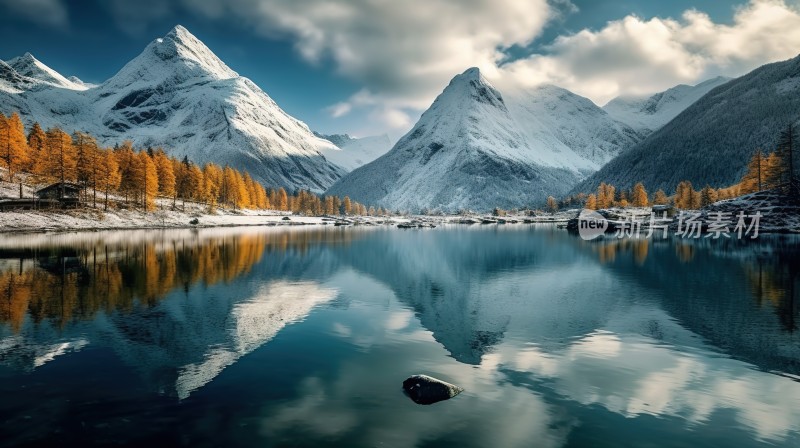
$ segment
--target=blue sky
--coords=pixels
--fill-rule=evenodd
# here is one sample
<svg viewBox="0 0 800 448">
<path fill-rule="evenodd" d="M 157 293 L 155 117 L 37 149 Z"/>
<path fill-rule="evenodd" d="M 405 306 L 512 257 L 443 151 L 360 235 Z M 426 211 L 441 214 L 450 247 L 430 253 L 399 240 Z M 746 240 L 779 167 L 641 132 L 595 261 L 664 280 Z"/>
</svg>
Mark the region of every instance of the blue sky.
<svg viewBox="0 0 800 448">
<path fill-rule="evenodd" d="M 795 0 L 712 1 L 708 0 L 641 1 L 629 0 L 464 0 L 460 2 L 428 0 L 397 7 L 401 2 L 378 0 L 327 1 L 307 0 L 209 0 L 133 1 L 0 0 L 0 58 L 8 59 L 28 51 L 60 73 L 99 83 L 111 76 L 155 38 L 164 35 L 177 23 L 185 26 L 237 72 L 252 79 L 290 113 L 323 133 L 344 132 L 362 135 L 386 132 L 395 138 L 407 130 L 452 76 L 472 66 L 480 66 L 488 78 L 528 85 L 550 81 L 589 97 L 600 105 L 615 95 L 654 92 L 681 82 L 692 83 L 717 74 L 738 75 L 771 60 L 795 56 L 800 50 Z M 777 24 L 772 31 L 783 36 L 781 42 L 752 38 L 764 34 L 759 23 L 772 21 Z"/>
</svg>

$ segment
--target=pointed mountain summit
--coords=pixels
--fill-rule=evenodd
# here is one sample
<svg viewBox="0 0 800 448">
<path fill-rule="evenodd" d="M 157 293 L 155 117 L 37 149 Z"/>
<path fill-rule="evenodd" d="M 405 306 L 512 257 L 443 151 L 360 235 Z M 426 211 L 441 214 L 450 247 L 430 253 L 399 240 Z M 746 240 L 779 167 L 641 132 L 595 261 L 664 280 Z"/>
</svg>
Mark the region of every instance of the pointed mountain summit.
<svg viewBox="0 0 800 448">
<path fill-rule="evenodd" d="M 19 75 L 57 87 L 75 90 L 85 90 L 86 88 L 82 83 L 78 84 L 69 80 L 37 59 L 31 53 L 27 52 L 23 55 L 12 59 L 7 62 Z"/>
<path fill-rule="evenodd" d="M 511 114 L 501 93 L 489 83 L 477 68 L 471 68 L 454 78 L 410 131 L 385 155 L 366 165 L 351 172 L 329 190 L 329 194 L 348 195 L 358 201 L 396 209 L 418 211 L 426 208 L 448 210 L 468 209 L 485 210 L 495 206 L 510 207 L 539 202 L 554 191 L 564 191 L 582 177 L 576 170 L 546 164 L 547 156 L 532 150 Z"/>
<path fill-rule="evenodd" d="M 157 38 L 148 45 L 142 53 L 127 64 L 114 76 L 104 84 L 107 88 L 116 87 L 127 87 L 136 83 L 168 83 L 177 85 L 187 81 L 204 79 L 209 80 L 219 80 L 236 78 L 240 76 L 225 64 L 202 42 L 182 26 L 178 25 L 162 38 Z"/>
<path fill-rule="evenodd" d="M 271 98 L 249 79 L 240 76 L 224 64 L 209 48 L 182 26 L 177 26 L 163 37 L 153 40 L 143 51 L 106 82 L 89 89 L 81 83 L 80 90 L 56 89 L 52 82 L 19 95 L 22 89 L 13 86 L 14 82 L 19 83 L 14 74 L 0 66 L 0 74 L 13 88 L 0 89 L 0 110 L 7 113 L 19 111 L 28 125 L 37 120 L 43 127 L 60 126 L 66 129 L 80 129 L 92 133 L 106 146 L 130 139 L 139 147 L 162 146 L 172 155 L 180 158 L 186 156 L 195 163 L 215 162 L 249 172 L 254 178 L 272 187 L 283 187 L 289 190 L 306 189 L 318 192 L 324 191 L 345 173 L 342 168 L 326 160 L 321 151 L 335 145 L 314 135 L 305 124 L 285 113 Z M 34 58 L 25 56 L 12 62 L 41 78 L 49 69 Z M 78 85 L 51 70 L 51 79 Z"/>
</svg>

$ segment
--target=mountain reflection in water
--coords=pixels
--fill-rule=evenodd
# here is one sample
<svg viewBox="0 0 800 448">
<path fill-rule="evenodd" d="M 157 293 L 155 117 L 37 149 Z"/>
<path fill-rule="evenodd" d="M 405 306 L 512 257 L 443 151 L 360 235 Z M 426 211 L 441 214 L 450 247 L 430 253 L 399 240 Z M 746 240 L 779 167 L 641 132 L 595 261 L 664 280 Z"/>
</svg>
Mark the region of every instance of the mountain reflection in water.
<svg viewBox="0 0 800 448">
<path fill-rule="evenodd" d="M 532 439 L 542 446 L 614 446 L 659 440 L 695 446 L 796 445 L 800 440 L 800 350 L 798 292 L 800 280 L 800 238 L 768 235 L 757 241 L 579 239 L 548 226 L 453 226 L 434 230 L 404 231 L 384 228 L 222 229 L 27 235 L 8 235 L 0 245 L 0 381 L 2 395 L 0 433 L 15 435 L 6 443 L 21 444 L 63 436 L 68 443 L 107 440 L 133 444 L 156 440 L 202 444 L 392 445 L 529 446 Z M 398 389 L 403 377 L 424 372 L 465 387 L 466 392 L 428 412 L 410 406 Z M 71 411 L 94 423 L 88 430 L 71 426 Z M 105 403 L 113 403 L 125 410 L 109 414 Z M 110 385 L 106 370 L 124 382 Z M 122 421 L 134 421 L 140 426 L 133 432 Z M 60 400 L 81 405 L 48 406 Z M 52 434 L 33 428 L 54 427 Z M 225 420 L 209 417 L 224 411 Z"/>
</svg>

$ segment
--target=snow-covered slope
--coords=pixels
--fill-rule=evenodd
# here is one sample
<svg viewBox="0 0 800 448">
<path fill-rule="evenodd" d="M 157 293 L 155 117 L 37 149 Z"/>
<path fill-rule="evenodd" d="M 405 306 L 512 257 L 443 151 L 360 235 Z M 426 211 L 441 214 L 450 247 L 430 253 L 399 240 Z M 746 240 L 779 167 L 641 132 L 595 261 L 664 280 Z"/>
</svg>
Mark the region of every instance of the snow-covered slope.
<svg viewBox="0 0 800 448">
<path fill-rule="evenodd" d="M 396 209 L 416 211 L 426 208 L 449 210 L 467 209 L 486 210 L 495 207 L 516 207 L 540 204 L 549 195 L 560 196 L 586 175 L 598 169 L 605 162 L 639 140 L 634 131 L 610 118 L 607 114 L 588 100 L 556 87 L 545 86 L 530 90 L 510 89 L 511 95 L 505 97 L 483 77 L 476 67 L 455 77 L 411 130 L 387 154 L 347 175 L 329 190 L 330 194 L 347 195 L 361 202 Z"/>
<path fill-rule="evenodd" d="M 38 60 L 30 53 L 26 53 L 22 56 L 7 61 L 7 64 L 15 70 L 18 74 L 52 86 L 75 90 L 84 90 L 88 88 L 84 83 L 76 78 L 77 82 L 66 78 L 57 72 Z"/>
<path fill-rule="evenodd" d="M 714 88 L 731 80 L 727 77 L 715 77 L 694 86 L 690 86 L 682 84 L 650 96 L 621 96 L 612 100 L 602 108 L 615 119 L 630 126 L 638 132 L 647 135 L 658 130 Z"/>
<path fill-rule="evenodd" d="M 576 187 L 575 191 L 594 191 L 600 182 L 608 182 L 620 188 L 632 188 L 636 182 L 642 182 L 650 192 L 660 188 L 668 192 L 674 191 L 679 182 L 689 180 L 697 189 L 704 186 L 725 187 L 737 183 L 745 172 L 748 161 L 758 148 L 770 152 L 774 151 L 781 131 L 791 123 L 800 124 L 800 56 L 793 59 L 764 65 L 741 77 L 727 82 L 713 89 L 644 141 L 623 153 Z"/>
<path fill-rule="evenodd" d="M 314 135 L 305 124 L 285 113 L 270 97 L 251 81 L 230 69 L 200 41 L 183 27 L 177 26 L 165 36 L 150 43 L 141 54 L 128 63 L 114 76 L 99 86 L 88 89 L 43 69 L 35 74 L 40 78 L 48 73 L 62 84 L 66 80 L 72 87 L 41 82 L 33 88 L 26 85 L 32 78 L 15 73 L 22 80 L 17 80 L 0 66 L 0 76 L 8 86 L 0 94 L 0 110 L 7 113 L 18 110 L 27 124 L 38 120 L 44 127 L 58 125 L 70 131 L 80 129 L 98 136 L 102 143 L 110 145 L 129 138 L 141 146 L 164 146 L 170 154 L 202 163 L 209 161 L 241 168 L 268 185 L 324 191 L 345 172 L 341 168 L 327 161 L 319 151 L 334 147 L 331 143 Z M 27 63 L 28 67 L 47 67 L 40 63 Z M 14 61 L 19 64 L 32 58 L 21 57 Z"/>
<path fill-rule="evenodd" d="M 546 152 L 540 148 L 545 146 L 558 155 L 554 163 L 561 165 L 573 166 L 595 170 L 629 147 L 640 141 L 643 137 L 626 125 L 617 121 L 590 100 L 559 87 L 551 85 L 542 85 L 528 89 L 524 89 L 507 86 L 502 89 L 503 95 L 509 110 L 519 129 L 531 146 L 539 152 Z M 569 161 L 564 158 L 576 158 Z"/>
<path fill-rule="evenodd" d="M 391 141 L 387 135 L 370 136 L 359 138 L 352 137 L 346 134 L 340 134 L 326 135 L 314 133 L 319 137 L 327 140 L 335 144 L 338 148 L 331 148 L 323 151 L 324 156 L 329 160 L 343 168 L 349 172 L 374 160 L 386 153 L 392 146 Z"/>
</svg>

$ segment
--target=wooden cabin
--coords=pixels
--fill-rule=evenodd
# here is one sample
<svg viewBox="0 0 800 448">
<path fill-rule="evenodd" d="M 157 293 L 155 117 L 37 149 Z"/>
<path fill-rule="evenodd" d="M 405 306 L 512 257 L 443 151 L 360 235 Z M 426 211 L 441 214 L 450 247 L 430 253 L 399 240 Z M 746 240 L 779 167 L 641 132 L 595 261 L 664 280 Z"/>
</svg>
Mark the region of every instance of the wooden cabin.
<svg viewBox="0 0 800 448">
<path fill-rule="evenodd" d="M 13 210 L 30 210 L 54 208 L 77 208 L 80 204 L 80 194 L 83 188 L 79 185 L 73 183 L 63 182 L 59 182 L 35 191 L 35 198 L 4 199 L 0 199 L 0 211 Z"/>
</svg>

